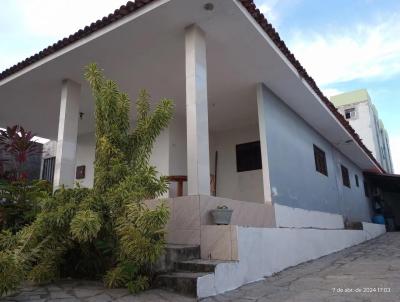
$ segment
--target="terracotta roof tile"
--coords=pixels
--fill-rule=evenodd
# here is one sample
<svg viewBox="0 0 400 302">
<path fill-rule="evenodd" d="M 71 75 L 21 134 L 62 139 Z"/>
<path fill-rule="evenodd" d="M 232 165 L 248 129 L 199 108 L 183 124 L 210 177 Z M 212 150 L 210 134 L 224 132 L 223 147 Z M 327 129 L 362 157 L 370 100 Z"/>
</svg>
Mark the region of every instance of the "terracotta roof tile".
<svg viewBox="0 0 400 302">
<path fill-rule="evenodd" d="M 346 129 L 360 146 L 383 172 L 384 170 L 368 149 L 363 143 L 359 136 L 344 117 L 338 112 L 336 108 L 323 94 L 315 82 L 300 63 L 290 51 L 273 26 L 267 20 L 263 14 L 261 13 L 252 0 L 238 0 L 246 9 L 268 35 L 271 39 L 297 70 L 299 74 L 310 86 L 325 104 L 330 111 L 334 114 L 337 119 Z M 112 13 L 105 17 L 92 23 L 88 26 L 42 50 L 42 51 L 7 69 L 0 73 L 0 81 L 48 56 L 77 41 L 88 36 L 114 22 L 132 13 L 149 4 L 159 0 L 137 0 L 133 2 L 129 1 L 126 5 L 123 5 Z"/>
</svg>

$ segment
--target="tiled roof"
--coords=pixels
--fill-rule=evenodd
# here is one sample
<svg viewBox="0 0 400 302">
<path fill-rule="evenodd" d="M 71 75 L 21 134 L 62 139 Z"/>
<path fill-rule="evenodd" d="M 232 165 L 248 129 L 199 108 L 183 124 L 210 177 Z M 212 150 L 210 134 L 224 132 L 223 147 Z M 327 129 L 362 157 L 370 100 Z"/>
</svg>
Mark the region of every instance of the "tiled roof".
<svg viewBox="0 0 400 302">
<path fill-rule="evenodd" d="M 74 43 L 81 39 L 86 37 L 103 28 L 127 16 L 152 2 L 158 1 L 156 0 L 137 0 L 133 2 L 129 1 L 126 5 L 124 5 L 117 9 L 112 13 L 105 17 L 92 23 L 88 26 L 63 39 L 44 49 L 38 53 L 30 57 L 7 69 L 0 73 L 0 81 L 32 64 L 33 64 L 50 55 Z"/>
<path fill-rule="evenodd" d="M 356 132 L 345 119 L 337 110 L 333 104 L 323 94 L 315 82 L 300 63 L 290 51 L 277 32 L 255 5 L 253 0 L 237 0 L 241 3 L 267 34 L 275 44 L 297 70 L 299 74 L 311 87 L 337 119 L 346 129 L 360 146 L 363 149 L 382 171 L 384 171 L 377 160 L 374 157 L 371 152 L 364 144 Z M 133 2 L 129 2 L 105 17 L 80 30 L 66 38 L 62 39 L 34 55 L 0 73 L 0 81 L 25 68 L 77 41 L 88 36 L 112 23 L 125 17 L 147 5 L 158 0 L 137 0 Z"/>
</svg>

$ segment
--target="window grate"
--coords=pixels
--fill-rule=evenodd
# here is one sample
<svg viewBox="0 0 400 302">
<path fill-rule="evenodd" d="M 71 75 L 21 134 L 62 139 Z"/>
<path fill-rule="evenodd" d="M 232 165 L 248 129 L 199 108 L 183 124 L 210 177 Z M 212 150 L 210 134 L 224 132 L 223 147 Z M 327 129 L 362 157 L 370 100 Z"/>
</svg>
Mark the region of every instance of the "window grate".
<svg viewBox="0 0 400 302">
<path fill-rule="evenodd" d="M 52 185 L 54 180 L 55 160 L 55 157 L 52 157 L 44 159 L 43 163 L 42 178 L 44 180 L 48 180 Z"/>
<path fill-rule="evenodd" d="M 316 171 L 324 175 L 328 176 L 328 172 L 326 158 L 325 152 L 321 149 L 315 145 L 313 145 L 314 149 L 314 157 L 315 161 Z"/>
</svg>

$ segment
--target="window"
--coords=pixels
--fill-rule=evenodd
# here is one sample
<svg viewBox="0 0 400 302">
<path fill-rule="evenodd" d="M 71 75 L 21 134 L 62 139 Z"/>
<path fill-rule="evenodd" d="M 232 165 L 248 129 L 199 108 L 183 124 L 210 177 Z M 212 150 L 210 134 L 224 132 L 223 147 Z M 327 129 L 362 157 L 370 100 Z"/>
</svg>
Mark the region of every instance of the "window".
<svg viewBox="0 0 400 302">
<path fill-rule="evenodd" d="M 368 183 L 365 181 L 364 182 L 364 192 L 366 197 L 369 197 L 370 195 Z"/>
<path fill-rule="evenodd" d="M 325 152 L 315 145 L 313 145 L 314 149 L 314 157 L 315 161 L 316 171 L 327 176 L 328 176 L 327 165 L 326 161 L 326 157 Z"/>
<path fill-rule="evenodd" d="M 345 166 L 341 165 L 341 169 L 342 175 L 343 185 L 349 187 L 349 188 L 351 187 L 350 183 L 349 172 L 347 168 Z"/>
<path fill-rule="evenodd" d="M 237 172 L 241 172 L 255 170 L 262 169 L 260 142 L 256 141 L 257 142 L 253 142 L 236 145 L 236 154 Z"/>
<path fill-rule="evenodd" d="M 348 108 L 350 109 L 345 109 L 345 118 L 348 119 L 352 119 L 356 118 L 356 112 L 355 108 Z"/>
<path fill-rule="evenodd" d="M 53 183 L 54 176 L 55 162 L 55 157 L 52 157 L 44 159 L 43 163 L 42 178 L 44 180 L 46 180 L 50 182 L 51 183 Z"/>
<path fill-rule="evenodd" d="M 355 175 L 355 182 L 357 187 L 359 187 L 359 180 L 358 175 Z"/>
</svg>

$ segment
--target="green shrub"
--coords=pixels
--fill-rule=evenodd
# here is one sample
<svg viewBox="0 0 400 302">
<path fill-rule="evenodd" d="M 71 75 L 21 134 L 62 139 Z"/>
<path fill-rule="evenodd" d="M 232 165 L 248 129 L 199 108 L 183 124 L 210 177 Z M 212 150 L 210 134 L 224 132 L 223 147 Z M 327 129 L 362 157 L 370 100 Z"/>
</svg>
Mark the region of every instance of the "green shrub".
<svg viewBox="0 0 400 302">
<path fill-rule="evenodd" d="M 49 196 L 51 192 L 51 186 L 47 181 L 43 180 L 28 181 L 27 179 L 14 180 L 14 181 L 2 179 L 4 180 L 0 180 L 0 229 L 8 229 L 15 233 L 16 232 L 26 225 L 32 223 L 40 209 L 40 200 Z"/>
<path fill-rule="evenodd" d="M 163 129 L 167 127 L 173 113 L 173 102 L 163 98 L 152 113 L 150 109 L 150 97 L 145 91 L 141 92 L 136 103 L 137 121 L 135 129 L 130 130 L 129 107 L 130 101 L 126 94 L 120 93 L 115 82 L 105 79 L 102 72 L 95 64 L 87 66 L 85 75 L 92 89 L 95 101 L 96 145 L 94 189 L 79 188 L 71 189 L 62 188 L 49 197 L 41 198 L 40 211 L 33 223 L 13 235 L 9 232 L 0 233 L 0 294 L 4 294 L 16 288 L 22 280 L 28 279 L 40 283 L 49 282 L 61 277 L 102 278 L 108 287 L 125 287 L 134 292 L 146 289 L 149 285 L 152 277 L 152 266 L 162 253 L 165 245 L 165 226 L 169 217 L 169 209 L 162 203 L 152 210 L 142 202 L 146 199 L 159 197 L 168 190 L 166 177 L 160 177 L 154 167 L 150 166 L 149 159 L 154 141 Z"/>
</svg>

